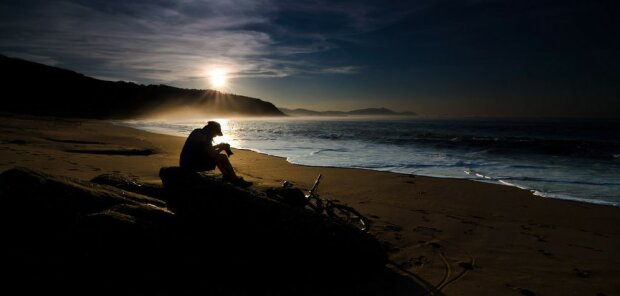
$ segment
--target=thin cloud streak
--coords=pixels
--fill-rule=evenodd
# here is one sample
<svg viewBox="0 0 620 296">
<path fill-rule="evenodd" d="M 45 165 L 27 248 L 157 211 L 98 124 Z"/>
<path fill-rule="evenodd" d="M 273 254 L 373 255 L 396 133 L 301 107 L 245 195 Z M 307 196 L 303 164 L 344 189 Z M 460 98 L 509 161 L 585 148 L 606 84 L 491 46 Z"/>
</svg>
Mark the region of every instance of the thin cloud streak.
<svg viewBox="0 0 620 296">
<path fill-rule="evenodd" d="M 321 69 L 320 73 L 339 74 L 351 74 L 358 73 L 362 68 L 363 67 L 355 66 L 346 66 L 342 67 L 334 67 Z"/>
</svg>

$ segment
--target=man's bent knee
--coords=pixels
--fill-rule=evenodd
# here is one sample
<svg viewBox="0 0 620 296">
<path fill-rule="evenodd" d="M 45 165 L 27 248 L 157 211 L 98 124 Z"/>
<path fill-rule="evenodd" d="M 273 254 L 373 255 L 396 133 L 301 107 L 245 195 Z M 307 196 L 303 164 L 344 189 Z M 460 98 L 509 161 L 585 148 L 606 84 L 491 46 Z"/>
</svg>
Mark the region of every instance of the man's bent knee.
<svg viewBox="0 0 620 296">
<path fill-rule="evenodd" d="M 217 160 L 220 161 L 224 161 L 228 160 L 228 157 L 224 154 L 218 154 L 216 157 Z"/>
</svg>

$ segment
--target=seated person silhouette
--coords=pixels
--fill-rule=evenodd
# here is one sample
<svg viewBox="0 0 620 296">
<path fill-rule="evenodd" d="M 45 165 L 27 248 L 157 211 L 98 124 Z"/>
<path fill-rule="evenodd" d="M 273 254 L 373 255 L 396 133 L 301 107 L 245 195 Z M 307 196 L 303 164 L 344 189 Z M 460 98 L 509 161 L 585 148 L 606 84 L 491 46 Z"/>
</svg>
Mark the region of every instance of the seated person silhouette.
<svg viewBox="0 0 620 296">
<path fill-rule="evenodd" d="M 213 138 L 217 136 L 223 136 L 220 124 L 214 121 L 208 121 L 207 125 L 202 128 L 194 129 L 185 141 L 180 157 L 180 167 L 184 169 L 195 171 L 204 171 L 213 170 L 217 166 L 223 175 L 223 179 L 236 185 L 246 187 L 251 186 L 252 182 L 245 181 L 242 177 L 237 176 L 229 160 L 228 156 L 232 154 L 229 144 L 224 143 L 213 145 Z M 222 154 L 224 150 L 228 155 Z"/>
</svg>

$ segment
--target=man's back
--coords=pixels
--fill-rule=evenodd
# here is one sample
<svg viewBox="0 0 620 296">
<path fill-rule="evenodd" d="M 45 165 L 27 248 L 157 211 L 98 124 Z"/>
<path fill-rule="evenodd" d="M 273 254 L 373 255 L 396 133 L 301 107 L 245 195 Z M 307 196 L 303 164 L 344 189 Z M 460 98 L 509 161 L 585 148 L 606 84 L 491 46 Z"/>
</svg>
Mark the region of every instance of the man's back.
<svg viewBox="0 0 620 296">
<path fill-rule="evenodd" d="M 213 139 L 210 134 L 202 129 L 195 129 L 190 134 L 186 140 L 180 155 L 180 166 L 183 168 L 202 168 L 207 164 L 207 169 L 211 169 L 215 168 L 215 160 L 211 160 L 208 152 L 212 147 L 212 143 Z"/>
</svg>

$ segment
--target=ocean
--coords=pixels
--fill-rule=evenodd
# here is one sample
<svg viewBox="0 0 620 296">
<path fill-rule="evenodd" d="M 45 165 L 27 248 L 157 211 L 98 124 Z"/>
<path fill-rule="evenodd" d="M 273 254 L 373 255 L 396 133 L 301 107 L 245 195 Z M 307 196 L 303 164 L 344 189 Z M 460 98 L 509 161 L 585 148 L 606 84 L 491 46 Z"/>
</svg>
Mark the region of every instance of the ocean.
<svg viewBox="0 0 620 296">
<path fill-rule="evenodd" d="M 305 165 L 369 169 L 427 176 L 468 179 L 517 187 L 529 190 L 540 196 L 616 206 L 620 206 L 620 120 L 564 120 L 446 119 L 406 118 L 362 118 L 358 117 L 332 118 L 314 118 L 221 119 L 205 118 L 160 121 L 156 120 L 129 120 L 114 123 L 154 132 L 186 137 L 192 129 L 204 126 L 207 120 L 217 120 L 222 126 L 224 137 L 215 137 L 215 142 L 226 142 L 237 148 L 247 149 L 285 158 L 292 163 Z"/>
</svg>

